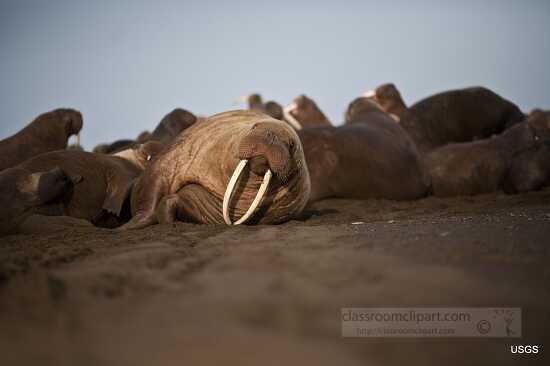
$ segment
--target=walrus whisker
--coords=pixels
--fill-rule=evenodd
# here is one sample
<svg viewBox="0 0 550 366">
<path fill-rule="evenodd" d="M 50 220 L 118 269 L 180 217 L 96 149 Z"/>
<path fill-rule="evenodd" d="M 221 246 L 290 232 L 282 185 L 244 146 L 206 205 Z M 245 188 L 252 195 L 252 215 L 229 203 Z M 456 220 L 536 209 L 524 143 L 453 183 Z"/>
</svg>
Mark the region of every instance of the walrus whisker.
<svg viewBox="0 0 550 366">
<path fill-rule="evenodd" d="M 295 104 L 293 103 L 283 109 L 283 114 L 285 119 L 293 128 L 297 130 L 301 130 L 302 128 L 301 124 L 300 123 L 291 113 L 291 111 L 295 108 Z"/>
<path fill-rule="evenodd" d="M 246 222 L 252 215 L 258 206 L 264 195 L 269 185 L 272 175 L 271 170 L 269 170 L 265 173 L 263 181 L 258 191 L 258 192 L 251 205 L 243 216 L 235 222 L 233 223 L 229 216 L 229 202 L 235 187 L 236 183 L 248 161 L 249 160 L 241 160 L 235 169 L 231 177 L 225 192 L 223 202 L 223 214 L 224 220 L 227 225 L 238 225 Z"/>
</svg>

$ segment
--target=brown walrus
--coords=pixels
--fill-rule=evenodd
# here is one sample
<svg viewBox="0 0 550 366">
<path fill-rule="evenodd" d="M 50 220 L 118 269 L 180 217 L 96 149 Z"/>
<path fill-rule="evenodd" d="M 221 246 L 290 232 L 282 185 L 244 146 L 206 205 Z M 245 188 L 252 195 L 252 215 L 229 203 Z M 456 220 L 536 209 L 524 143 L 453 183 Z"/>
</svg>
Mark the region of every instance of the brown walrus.
<svg viewBox="0 0 550 366">
<path fill-rule="evenodd" d="M 24 128 L 14 135 L 10 137 L 0 141 L 0 171 L 18 164 L 34 156 L 51 151 L 66 149 L 69 137 L 73 135 L 78 135 L 82 128 L 83 122 L 81 113 L 72 109 L 57 109 L 40 115 Z"/>
<path fill-rule="evenodd" d="M 286 221 L 302 210 L 306 204 L 310 194 L 310 180 L 300 141 L 296 133 L 285 123 L 258 112 L 239 110 L 216 114 L 184 131 L 145 171 L 136 184 L 132 193 L 132 210 L 135 216 L 123 229 L 141 228 L 159 222 L 171 222 L 177 219 L 201 223 L 241 223 L 251 217 L 251 222 L 268 224 Z M 241 179 L 237 180 L 248 161 L 249 167 Z"/>
<path fill-rule="evenodd" d="M 542 146 L 550 141 L 550 115 L 546 114 L 545 116 L 531 116 L 526 121 L 512 127 L 501 134 L 488 139 L 467 143 L 450 144 L 430 152 L 425 160 L 431 176 L 433 193 L 437 196 L 451 196 L 472 195 L 497 191 L 508 185 L 520 187 L 523 180 L 532 179 L 527 175 L 523 175 L 522 170 L 530 168 L 526 166 L 510 174 L 510 168 L 514 166 L 514 161 L 519 158 L 525 153 L 536 151 Z M 518 161 L 524 164 L 526 160 L 522 159 Z M 512 178 L 516 181 L 506 182 Z"/>
<path fill-rule="evenodd" d="M 0 196 L 2 204 L 0 206 L 0 235 L 14 233 L 19 222 L 22 221 L 32 208 L 52 201 L 66 193 L 72 189 L 74 183 L 78 181 L 78 177 L 71 178 L 61 169 L 57 167 L 36 172 L 30 171 L 21 167 L 14 167 L 3 170 L 0 174 Z"/>
<path fill-rule="evenodd" d="M 144 168 L 149 162 L 165 146 L 157 142 L 150 142 L 121 152 L 115 155 L 108 155 L 71 150 L 58 151 L 46 153 L 26 161 L 18 166 L 26 171 L 33 172 L 58 166 L 70 176 L 81 176 L 81 180 L 70 193 L 47 205 L 35 209 L 34 212 L 40 214 L 69 216 L 86 220 L 97 226 L 110 227 L 118 226 L 130 219 L 129 202 L 128 198 L 135 180 L 142 172 Z"/>
<path fill-rule="evenodd" d="M 176 108 L 165 116 L 163 118 L 153 132 L 148 141 L 157 141 L 167 145 L 169 143 L 183 131 L 193 125 L 197 121 L 197 117 L 192 113 L 184 109 Z"/>
<path fill-rule="evenodd" d="M 539 138 L 539 142 L 530 148 L 523 151 L 514 156 L 506 176 L 503 189 L 507 193 L 518 193 L 541 189 L 550 185 L 550 138 L 543 136 Z M 535 110 L 529 115 L 528 120 L 538 120 L 540 125 L 544 119 L 550 132 L 550 111 Z"/>
<path fill-rule="evenodd" d="M 283 113 L 283 109 L 281 105 L 274 101 L 268 101 L 264 103 L 261 95 L 257 93 L 252 94 L 240 97 L 235 103 L 246 102 L 247 104 L 247 108 L 250 110 L 264 113 L 273 118 L 280 120 L 284 119 Z"/>
<path fill-rule="evenodd" d="M 284 109 L 284 117 L 287 122 L 292 125 L 295 129 L 299 130 L 303 128 L 313 127 L 321 125 L 329 126 L 333 125 L 330 121 L 313 100 L 304 95 L 300 95 L 293 100 L 293 102 Z"/>
<path fill-rule="evenodd" d="M 184 109 L 177 108 L 172 111 L 163 117 L 153 132 L 154 133 L 143 132 L 138 136 L 136 140 L 126 139 L 118 140 L 109 144 L 100 144 L 93 148 L 93 152 L 107 154 L 113 154 L 132 147 L 137 144 L 152 141 L 157 141 L 167 145 L 169 143 L 184 130 L 194 124 L 197 120 L 196 116 L 192 113 Z"/>
<path fill-rule="evenodd" d="M 359 98 L 353 102 L 348 109 L 348 116 L 354 123 L 336 127 L 324 126 L 304 129 L 298 132 L 302 142 L 311 180 L 311 201 L 332 197 L 368 199 L 366 198 L 382 198 L 396 200 L 412 200 L 425 196 L 429 190 L 430 182 L 414 143 L 405 131 L 377 106 L 366 98 Z"/>
<path fill-rule="evenodd" d="M 498 134 L 517 123 L 524 120 L 525 116 L 516 105 L 484 87 L 473 87 L 443 92 L 428 97 L 407 108 L 399 92 L 394 84 L 383 84 L 368 94 L 388 113 L 396 117 L 403 127 L 411 136 L 421 151 L 425 152 L 449 143 L 467 142 L 490 137 L 494 134 Z"/>
</svg>

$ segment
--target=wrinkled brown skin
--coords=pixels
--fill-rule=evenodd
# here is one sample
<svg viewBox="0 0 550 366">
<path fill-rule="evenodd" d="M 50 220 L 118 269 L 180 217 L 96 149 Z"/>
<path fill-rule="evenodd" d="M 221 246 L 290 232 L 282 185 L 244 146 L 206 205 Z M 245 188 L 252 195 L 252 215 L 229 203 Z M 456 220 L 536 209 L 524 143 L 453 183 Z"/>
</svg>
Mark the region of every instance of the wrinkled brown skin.
<svg viewBox="0 0 550 366">
<path fill-rule="evenodd" d="M 550 185 L 550 136 L 544 134 L 540 127 L 537 131 L 539 138 L 539 142 L 532 147 L 526 150 L 521 152 L 514 157 L 506 176 L 504 184 L 504 189 L 506 193 L 519 193 L 541 189 Z M 540 110 L 534 110 L 527 119 L 533 124 L 537 124 L 543 127 L 545 122 L 548 129 L 545 131 L 550 131 L 550 112 L 544 112 Z"/>
<path fill-rule="evenodd" d="M 54 202 L 34 209 L 34 213 L 58 216 L 68 216 L 86 220 L 97 226 L 110 227 L 116 227 L 130 219 L 129 202 L 129 196 L 135 179 L 140 175 L 147 164 L 147 155 L 157 154 L 164 147 L 155 141 L 146 144 L 137 146 L 130 151 L 135 152 L 136 160 L 132 162 L 125 158 L 117 156 L 69 150 L 52 152 L 41 155 L 25 162 L 19 166 L 29 172 L 34 172 L 57 166 L 61 167 L 68 175 L 83 177 L 69 194 Z"/>
<path fill-rule="evenodd" d="M 431 176 L 433 194 L 437 196 L 465 196 L 493 192 L 510 185 L 521 186 L 524 180 L 530 180 L 529 176 L 521 176 L 521 171 L 532 170 L 530 166 L 523 166 L 510 174 L 510 168 L 526 162 L 520 156 L 537 150 L 546 142 L 550 140 L 550 121 L 529 118 L 526 122 L 521 123 L 492 138 L 468 143 L 451 144 L 435 150 L 426 156 L 426 163 Z"/>
<path fill-rule="evenodd" d="M 73 135 L 79 133 L 83 125 L 83 121 L 81 113 L 72 109 L 57 109 L 52 111 L 42 114 L 36 118 L 28 125 L 16 134 L 10 137 L 0 141 L 0 171 L 15 166 L 28 159 L 41 154 L 52 151 L 66 149 L 68 140 Z"/>
<path fill-rule="evenodd" d="M 327 126 L 331 126 L 332 124 L 326 116 L 320 109 L 314 101 L 305 95 L 301 95 L 297 97 L 292 101 L 297 105 L 294 111 L 290 112 L 293 117 L 302 125 L 302 128 L 316 127 L 322 125 Z"/>
<path fill-rule="evenodd" d="M 17 226 L 24 218 L 30 214 L 30 210 L 34 207 L 45 204 L 69 192 L 73 187 L 74 182 L 64 171 L 57 167 L 47 170 L 33 172 L 18 166 L 18 167 L 9 168 L 0 172 L 0 200 L 2 203 L 0 206 L 0 235 L 4 235 L 16 232 Z"/>
<path fill-rule="evenodd" d="M 243 215 L 250 206 L 260 186 L 266 169 L 271 169 L 273 176 L 266 195 L 250 222 L 268 224 L 286 221 L 298 214 L 306 205 L 310 191 L 310 180 L 300 141 L 295 132 L 283 122 L 271 118 L 259 112 L 238 110 L 217 114 L 187 129 L 149 166 L 139 179 L 132 193 L 132 210 L 135 217 L 121 229 L 137 229 L 160 222 L 171 222 L 175 219 L 209 224 L 223 223 L 222 206 L 223 197 L 231 176 L 240 160 L 249 158 L 249 163 L 243 172 L 230 202 L 230 217 L 234 221 Z"/>
<path fill-rule="evenodd" d="M 364 199 L 373 198 L 381 198 L 395 200 L 411 200 L 421 198 L 428 194 L 430 183 L 419 154 L 413 142 L 404 130 L 384 112 L 364 98 L 355 105 L 366 103 L 370 108 L 354 108 L 353 122 L 339 127 L 326 126 L 304 129 L 298 132 L 302 142 L 311 178 L 311 189 L 310 202 L 331 197 Z"/>
<path fill-rule="evenodd" d="M 384 84 L 375 90 L 376 95 L 374 98 L 386 112 L 397 115 L 403 128 L 409 133 L 421 151 L 426 152 L 449 143 L 467 142 L 490 137 L 494 134 L 498 134 L 510 127 L 524 120 L 525 116 L 517 106 L 488 89 L 483 87 L 473 87 L 443 92 L 428 97 L 407 108 L 394 84 Z"/>
</svg>

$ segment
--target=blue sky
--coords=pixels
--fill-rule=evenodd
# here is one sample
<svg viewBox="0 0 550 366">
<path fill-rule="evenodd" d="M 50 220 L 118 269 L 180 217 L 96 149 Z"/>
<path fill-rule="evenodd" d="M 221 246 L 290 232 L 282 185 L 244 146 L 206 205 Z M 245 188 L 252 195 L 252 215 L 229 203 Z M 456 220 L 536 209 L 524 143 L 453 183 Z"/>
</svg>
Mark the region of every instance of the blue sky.
<svg viewBox="0 0 550 366">
<path fill-rule="evenodd" d="M 323 4 L 317 1 L 138 1 L 12 1 L 0 0 L 0 139 L 11 135 L 40 113 L 59 107 L 72 107 L 82 111 L 85 122 L 82 139 L 88 149 L 100 142 L 135 136 L 144 129 L 152 130 L 164 114 L 176 107 L 186 108 L 197 114 L 207 115 L 234 108 L 230 101 L 243 94 L 258 91 L 267 99 L 273 99 L 285 104 L 301 93 L 312 96 L 335 123 L 340 123 L 347 104 L 357 95 L 384 82 L 396 82 L 408 104 L 437 91 L 474 85 L 483 85 L 514 101 L 526 111 L 536 107 L 550 108 L 550 0 L 415 1 L 342 1 Z"/>
</svg>

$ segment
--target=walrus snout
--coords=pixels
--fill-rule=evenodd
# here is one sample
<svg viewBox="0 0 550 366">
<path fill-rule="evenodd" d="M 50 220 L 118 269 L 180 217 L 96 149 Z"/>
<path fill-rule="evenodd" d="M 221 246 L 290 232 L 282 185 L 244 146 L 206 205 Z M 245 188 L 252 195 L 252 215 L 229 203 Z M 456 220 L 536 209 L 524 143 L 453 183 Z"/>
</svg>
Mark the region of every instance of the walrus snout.
<svg viewBox="0 0 550 366">
<path fill-rule="evenodd" d="M 65 109 L 60 111 L 63 115 L 62 119 L 65 124 L 65 130 L 67 134 L 67 138 L 73 135 L 78 135 L 82 129 L 83 125 L 83 119 L 82 115 L 79 111 L 71 109 Z"/>
<path fill-rule="evenodd" d="M 260 131 L 253 129 L 240 143 L 237 157 L 241 160 L 248 159 L 252 171 L 256 174 L 262 176 L 266 173 L 268 169 L 282 182 L 286 182 L 291 173 L 291 154 L 288 146 L 270 131 L 260 130 Z"/>
</svg>

